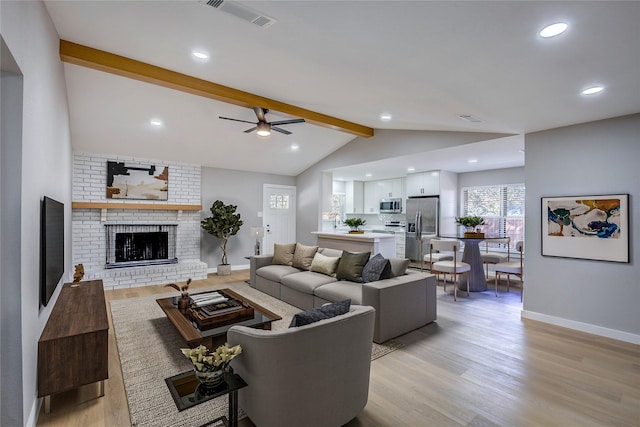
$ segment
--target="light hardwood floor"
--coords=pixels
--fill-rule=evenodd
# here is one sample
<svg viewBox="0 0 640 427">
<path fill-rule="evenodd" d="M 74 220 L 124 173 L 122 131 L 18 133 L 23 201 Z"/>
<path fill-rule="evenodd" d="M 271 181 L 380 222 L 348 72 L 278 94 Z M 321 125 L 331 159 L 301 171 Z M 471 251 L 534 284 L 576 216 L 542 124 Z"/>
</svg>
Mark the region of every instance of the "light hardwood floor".
<svg viewBox="0 0 640 427">
<path fill-rule="evenodd" d="M 514 286 L 508 294 L 503 288 L 497 299 L 491 291 L 470 294 L 459 293 L 458 302 L 453 302 L 451 286 L 444 294 L 441 283 L 438 287 L 438 321 L 399 338 L 405 347 L 372 362 L 369 401 L 363 412 L 346 426 L 618 426 L 640 426 L 640 346 L 607 339 L 531 321 L 521 321 L 520 287 Z M 128 426 L 130 422 L 115 340 L 111 327 L 109 358 L 110 379 L 106 381 L 104 398 L 90 399 L 98 393 L 97 385 L 51 397 L 51 414 L 40 413 L 38 426 Z M 164 285 L 106 292 L 106 301 L 168 292 Z M 193 282 L 192 289 L 248 279 L 248 271 L 240 271 L 226 277 L 211 275 L 205 280 Z M 244 427 L 254 426 L 246 419 L 239 424 Z"/>
</svg>

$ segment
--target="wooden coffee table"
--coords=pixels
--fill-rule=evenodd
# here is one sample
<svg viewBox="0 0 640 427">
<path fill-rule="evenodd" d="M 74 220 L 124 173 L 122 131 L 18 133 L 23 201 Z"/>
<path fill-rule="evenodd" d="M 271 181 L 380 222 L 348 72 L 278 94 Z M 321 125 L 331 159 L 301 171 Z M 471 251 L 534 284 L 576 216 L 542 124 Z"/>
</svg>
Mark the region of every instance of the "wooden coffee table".
<svg viewBox="0 0 640 427">
<path fill-rule="evenodd" d="M 187 317 L 185 313 L 178 309 L 178 301 L 181 297 L 173 297 L 158 299 L 156 300 L 170 321 L 190 347 L 196 347 L 201 344 L 206 346 L 210 349 L 214 349 L 226 341 L 226 333 L 231 326 L 238 325 L 253 327 L 259 329 L 271 330 L 271 322 L 281 320 L 281 317 L 247 298 L 227 288 L 216 290 L 223 292 L 232 298 L 250 305 L 254 310 L 254 314 L 252 318 L 244 319 L 218 327 L 204 330 L 200 329 L 197 324 Z M 207 292 L 203 292 L 195 295 L 205 294 Z"/>
</svg>

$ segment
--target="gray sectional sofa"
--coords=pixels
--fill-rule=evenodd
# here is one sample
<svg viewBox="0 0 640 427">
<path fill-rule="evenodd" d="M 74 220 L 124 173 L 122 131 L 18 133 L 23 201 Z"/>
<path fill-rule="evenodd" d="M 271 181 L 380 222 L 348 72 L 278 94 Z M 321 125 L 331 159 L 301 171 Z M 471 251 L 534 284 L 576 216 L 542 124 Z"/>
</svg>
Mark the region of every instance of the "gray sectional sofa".
<svg viewBox="0 0 640 427">
<path fill-rule="evenodd" d="M 406 263 L 400 259 L 390 259 L 394 277 L 366 283 L 360 283 L 337 279 L 333 276 L 303 268 L 273 263 L 274 255 L 259 255 L 250 257 L 250 285 L 259 290 L 283 301 L 305 310 L 322 306 L 326 303 L 350 299 L 353 305 L 373 306 L 375 310 L 374 342 L 381 343 L 411 331 L 436 320 L 436 277 L 431 274 L 406 270 Z M 320 247 L 317 252 L 328 257 L 340 257 L 343 251 Z"/>
</svg>

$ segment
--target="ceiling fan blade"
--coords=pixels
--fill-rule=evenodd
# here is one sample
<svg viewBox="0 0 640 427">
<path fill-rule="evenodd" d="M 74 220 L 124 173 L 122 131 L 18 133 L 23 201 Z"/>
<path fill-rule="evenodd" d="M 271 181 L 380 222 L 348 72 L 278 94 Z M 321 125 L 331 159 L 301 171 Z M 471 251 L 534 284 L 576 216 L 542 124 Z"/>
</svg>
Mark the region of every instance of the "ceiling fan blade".
<svg viewBox="0 0 640 427">
<path fill-rule="evenodd" d="M 235 121 L 246 123 L 255 124 L 254 122 L 242 120 L 238 119 L 230 118 L 219 116 L 219 119 L 221 119 Z"/>
<path fill-rule="evenodd" d="M 303 119 L 292 119 L 290 120 L 286 120 L 270 122 L 271 125 L 282 125 L 287 124 L 302 123 L 306 121 Z"/>
<path fill-rule="evenodd" d="M 271 130 L 276 131 L 282 133 L 286 135 L 290 135 L 292 133 L 288 131 L 284 129 L 283 129 L 273 126 L 271 126 Z"/>
<path fill-rule="evenodd" d="M 260 107 L 253 107 L 253 111 L 254 111 L 259 121 L 266 122 L 266 119 L 265 114 L 268 111 Z"/>
<path fill-rule="evenodd" d="M 246 130 L 245 129 L 244 133 L 250 133 L 256 130 L 257 128 L 257 126 L 254 127 Z"/>
</svg>

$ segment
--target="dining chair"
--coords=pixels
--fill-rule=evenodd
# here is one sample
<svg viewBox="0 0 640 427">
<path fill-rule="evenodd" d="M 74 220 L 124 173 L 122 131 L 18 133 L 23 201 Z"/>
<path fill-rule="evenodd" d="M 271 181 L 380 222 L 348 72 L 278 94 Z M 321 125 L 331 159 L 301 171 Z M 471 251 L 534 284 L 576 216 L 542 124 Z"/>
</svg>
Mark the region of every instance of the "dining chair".
<svg viewBox="0 0 640 427">
<path fill-rule="evenodd" d="M 457 240 L 430 240 L 430 269 L 432 274 L 444 274 L 444 290 L 446 293 L 446 286 L 447 282 L 446 275 L 449 274 L 453 277 L 454 295 L 454 301 L 457 301 L 457 291 L 458 287 L 456 283 L 457 277 L 461 274 L 466 275 L 467 293 L 469 297 L 469 292 L 470 272 L 471 268 L 470 264 L 458 260 L 460 244 L 461 242 Z M 452 252 L 452 260 L 433 261 L 433 255 L 442 252 Z"/>
<path fill-rule="evenodd" d="M 482 261 L 485 266 L 486 272 L 486 277 L 489 278 L 489 264 L 497 264 L 502 262 L 506 262 L 510 261 L 510 237 L 503 237 L 505 238 L 500 238 L 488 240 L 484 241 L 485 248 L 485 252 L 481 254 Z M 499 253 L 493 252 L 489 252 L 489 243 L 494 244 L 503 244 L 507 247 L 507 252 L 506 256 Z"/>
<path fill-rule="evenodd" d="M 429 254 L 425 254 L 422 258 L 421 269 L 422 271 L 427 263 L 430 271 L 432 263 L 442 261 L 446 261 L 453 260 L 453 253 L 447 252 L 434 252 L 430 250 Z M 458 240 L 451 239 L 429 238 L 428 242 L 429 246 L 432 240 L 449 240 L 456 241 Z"/>
<path fill-rule="evenodd" d="M 513 275 L 520 278 L 522 288 L 521 297 L 521 302 L 523 299 L 524 284 L 523 277 L 523 255 L 524 245 L 523 241 L 517 241 L 515 248 L 519 253 L 519 260 L 515 261 L 502 262 L 495 264 L 495 293 L 498 297 L 498 282 L 502 274 L 506 274 L 507 278 L 507 292 L 509 291 L 510 283 L 510 276 Z"/>
</svg>

